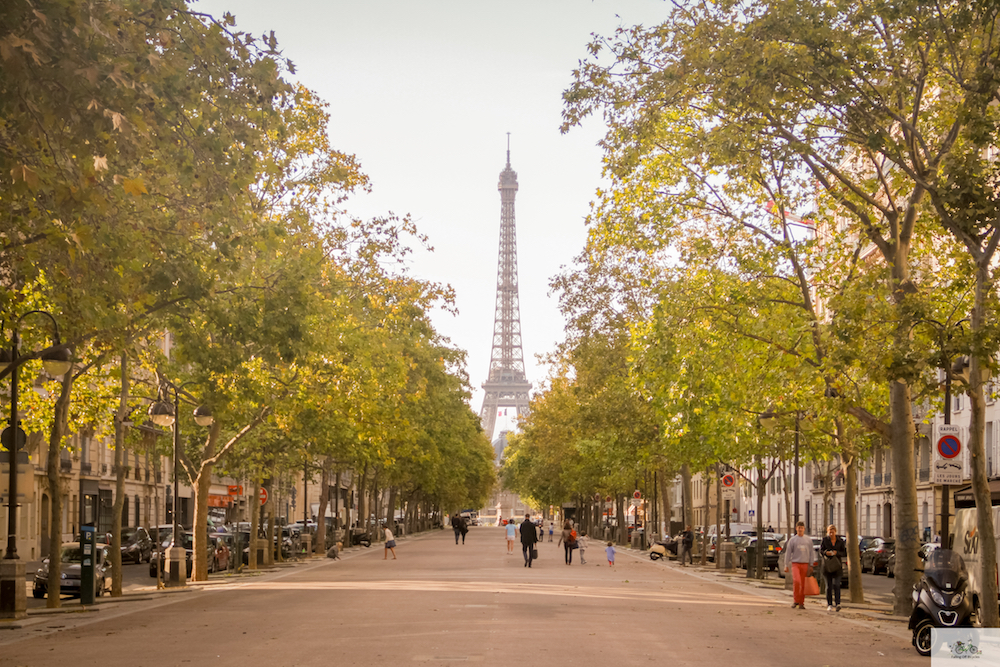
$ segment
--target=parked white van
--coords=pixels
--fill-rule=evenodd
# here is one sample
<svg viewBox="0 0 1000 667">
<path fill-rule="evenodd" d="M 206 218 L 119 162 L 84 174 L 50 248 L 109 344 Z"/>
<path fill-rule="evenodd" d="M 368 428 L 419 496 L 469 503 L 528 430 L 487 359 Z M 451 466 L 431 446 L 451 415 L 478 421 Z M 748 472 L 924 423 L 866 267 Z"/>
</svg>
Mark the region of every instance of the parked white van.
<svg viewBox="0 0 1000 667">
<path fill-rule="evenodd" d="M 981 555 L 976 512 L 976 508 L 964 508 L 956 510 L 954 526 L 952 530 L 952 550 L 960 554 L 964 560 L 969 573 L 969 590 L 972 591 L 974 608 L 978 609 L 981 603 L 980 599 L 982 571 Z M 997 550 L 1000 554 L 1000 506 L 993 506 L 992 511 L 993 527 L 997 542 Z"/>
</svg>

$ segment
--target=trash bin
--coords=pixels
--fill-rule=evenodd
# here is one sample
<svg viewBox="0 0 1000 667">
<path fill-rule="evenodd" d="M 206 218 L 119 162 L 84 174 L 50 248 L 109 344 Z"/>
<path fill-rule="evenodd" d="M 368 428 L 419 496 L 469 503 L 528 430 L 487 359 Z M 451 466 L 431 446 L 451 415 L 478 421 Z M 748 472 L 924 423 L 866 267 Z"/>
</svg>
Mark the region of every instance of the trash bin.
<svg viewBox="0 0 1000 667">
<path fill-rule="evenodd" d="M 755 578 L 756 570 L 756 550 L 757 544 L 747 544 L 745 550 L 746 578 Z M 763 571 L 766 572 L 766 566 Z"/>
</svg>

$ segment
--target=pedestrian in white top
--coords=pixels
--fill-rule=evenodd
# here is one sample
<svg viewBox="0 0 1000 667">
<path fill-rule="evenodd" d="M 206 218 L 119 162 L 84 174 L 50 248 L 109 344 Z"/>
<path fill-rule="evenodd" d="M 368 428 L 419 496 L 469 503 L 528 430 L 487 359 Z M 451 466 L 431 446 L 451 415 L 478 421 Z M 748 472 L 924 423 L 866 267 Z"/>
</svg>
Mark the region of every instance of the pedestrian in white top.
<svg viewBox="0 0 1000 667">
<path fill-rule="evenodd" d="M 396 555 L 394 549 L 396 545 L 393 534 L 387 526 L 384 531 L 385 535 L 385 552 L 384 559 L 387 559 L 388 553 L 391 551 L 394 559 L 396 559 Z"/>
<path fill-rule="evenodd" d="M 589 540 L 586 532 L 581 532 L 581 533 L 577 541 L 580 560 L 580 565 L 585 565 L 586 563 L 584 556 L 585 555 L 585 551 L 589 545 Z"/>
<path fill-rule="evenodd" d="M 805 578 L 812 575 L 811 568 L 814 555 L 812 539 L 804 537 L 805 523 L 800 521 L 796 525 L 796 535 L 789 539 L 785 546 L 785 557 L 786 561 L 785 572 L 789 572 L 790 565 L 793 577 L 793 608 L 804 609 L 805 587 Z"/>
</svg>

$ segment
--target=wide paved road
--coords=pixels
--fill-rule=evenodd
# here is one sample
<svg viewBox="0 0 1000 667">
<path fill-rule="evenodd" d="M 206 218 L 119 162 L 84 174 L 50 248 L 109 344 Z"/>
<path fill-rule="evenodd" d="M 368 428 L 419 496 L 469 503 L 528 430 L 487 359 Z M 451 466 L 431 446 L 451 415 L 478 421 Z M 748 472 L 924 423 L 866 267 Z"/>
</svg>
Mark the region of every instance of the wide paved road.
<svg viewBox="0 0 1000 667">
<path fill-rule="evenodd" d="M 449 530 L 400 541 L 397 560 L 383 560 L 383 549 L 351 550 L 342 561 L 318 560 L 256 578 L 174 594 L 159 594 L 146 601 L 102 603 L 100 613 L 58 615 L 0 634 L 0 665 L 136 667 L 194 665 L 228 666 L 453 664 L 467 661 L 495 665 L 601 666 L 630 665 L 826 665 L 849 664 L 925 665 L 895 623 L 884 633 L 871 620 L 813 610 L 793 610 L 783 591 L 757 593 L 737 584 L 727 585 L 619 551 L 617 567 L 610 570 L 599 547 L 590 551 L 587 565 L 564 566 L 562 549 L 546 541 L 533 568 L 524 568 L 520 552 L 508 556 L 502 530 L 484 527 L 471 529 L 465 545 L 456 545 Z"/>
</svg>

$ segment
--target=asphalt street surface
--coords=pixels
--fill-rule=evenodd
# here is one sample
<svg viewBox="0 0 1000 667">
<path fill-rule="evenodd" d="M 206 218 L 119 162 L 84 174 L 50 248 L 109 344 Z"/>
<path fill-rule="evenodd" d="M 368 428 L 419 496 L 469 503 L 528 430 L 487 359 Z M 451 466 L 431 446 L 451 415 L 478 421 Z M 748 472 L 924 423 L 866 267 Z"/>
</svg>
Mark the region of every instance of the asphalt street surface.
<svg viewBox="0 0 1000 667">
<path fill-rule="evenodd" d="M 913 650 L 904 624 L 853 612 L 827 613 L 818 600 L 811 600 L 807 610 L 793 610 L 786 591 L 759 589 L 671 563 L 651 562 L 644 554 L 619 548 L 615 569 L 609 567 L 599 542 L 587 552 L 587 564 L 564 565 L 562 548 L 548 542 L 540 544 L 540 557 L 531 569 L 524 568 L 519 546 L 508 556 L 502 528 L 472 527 L 464 545 L 456 545 L 450 529 L 398 540 L 397 560 L 384 560 L 382 547 L 348 549 L 342 560 L 316 559 L 251 577 L 221 577 L 181 592 L 138 592 L 116 601 L 101 599 L 96 611 L 33 612 L 20 628 L 0 631 L 0 666 L 99 665 L 103 667 L 179 665 L 239 666 L 428 664 L 443 665 L 465 662 L 498 665 L 703 665 L 729 663 L 744 666 L 872 664 L 927 665 Z"/>
</svg>

